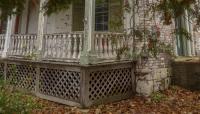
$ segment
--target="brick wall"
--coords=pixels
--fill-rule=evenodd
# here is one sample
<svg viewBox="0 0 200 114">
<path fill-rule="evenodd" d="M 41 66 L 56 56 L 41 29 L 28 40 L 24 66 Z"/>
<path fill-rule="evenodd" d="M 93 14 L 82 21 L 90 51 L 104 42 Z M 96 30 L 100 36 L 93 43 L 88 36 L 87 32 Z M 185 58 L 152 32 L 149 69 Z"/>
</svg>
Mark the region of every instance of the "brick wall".
<svg viewBox="0 0 200 114">
<path fill-rule="evenodd" d="M 156 91 L 161 90 L 168 88 L 168 87 L 170 83 L 170 58 L 167 54 L 161 53 L 163 54 L 159 54 L 157 58 L 152 57 L 144 59 L 139 60 L 136 69 L 136 91 L 138 94 L 147 96 Z M 172 33 L 174 27 L 173 25 L 169 26 L 163 26 L 162 22 L 160 20 L 161 16 L 154 14 L 158 16 L 155 16 L 151 13 L 150 12 L 148 16 L 144 16 L 145 12 L 149 11 L 148 10 L 148 6 L 146 5 L 150 3 L 149 2 L 139 1 L 139 6 L 140 7 L 136 8 L 137 13 L 136 16 L 136 25 L 142 29 L 144 29 L 144 27 L 149 30 L 151 30 L 152 26 L 155 26 L 159 28 L 161 33 L 159 39 L 159 40 L 168 44 L 172 44 L 173 46 L 173 37 L 171 33 Z M 140 46 L 137 47 L 139 48 L 143 47 L 141 46 L 144 42 L 138 42 L 137 45 L 141 45 Z M 150 17 L 154 16 L 152 17 L 154 17 L 153 21 Z M 148 44 L 147 43 L 147 42 L 144 43 Z"/>
<path fill-rule="evenodd" d="M 168 88 L 171 82 L 171 75 L 172 77 L 171 70 L 171 58 L 168 54 L 160 53 L 157 58 L 151 57 L 138 61 L 136 73 L 136 91 L 139 95 L 143 95 L 147 96 L 154 92 Z M 171 25 L 167 26 L 163 25 L 163 23 L 161 20 L 161 16 L 157 14 L 155 14 L 155 16 L 151 13 L 150 12 L 148 16 L 144 17 L 144 12 L 148 12 L 148 4 L 151 2 L 144 2 L 144 0 L 140 0 L 142 1 L 139 1 L 139 7 L 135 10 L 137 11 L 136 18 L 136 25 L 140 27 L 140 28 L 144 27 L 151 30 L 152 26 L 157 26 L 160 30 L 161 35 L 160 35 L 159 39 L 160 41 L 166 43 L 164 44 L 169 44 L 174 48 L 173 52 L 176 53 L 176 38 L 174 34 L 173 33 L 175 28 L 175 24 L 174 23 Z M 196 33 L 193 37 L 195 42 L 195 52 L 200 52 L 200 33 Z M 138 49 L 141 49 L 141 44 L 145 43 L 143 42 L 138 42 L 137 45 L 138 45 Z M 149 18 L 154 17 L 154 19 Z M 145 25 L 144 24 L 144 19 L 145 21 Z"/>
</svg>

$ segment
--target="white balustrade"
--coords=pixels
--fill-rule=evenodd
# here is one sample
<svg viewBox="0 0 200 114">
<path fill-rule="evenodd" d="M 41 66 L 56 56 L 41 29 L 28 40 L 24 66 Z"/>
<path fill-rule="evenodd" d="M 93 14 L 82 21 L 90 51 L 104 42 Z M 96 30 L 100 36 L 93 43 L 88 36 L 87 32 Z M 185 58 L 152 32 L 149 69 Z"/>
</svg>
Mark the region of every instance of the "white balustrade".
<svg viewBox="0 0 200 114">
<path fill-rule="evenodd" d="M 78 62 L 80 58 L 81 52 L 83 50 L 84 34 L 83 32 L 72 32 L 74 33 L 58 34 L 48 34 L 44 35 L 43 40 L 43 45 L 41 55 L 42 53 L 42 60 L 54 60 L 63 61 Z M 96 54 L 99 59 L 102 59 L 115 60 L 117 56 L 117 51 L 122 48 L 126 46 L 131 47 L 132 45 L 132 40 L 128 38 L 128 40 L 123 33 L 118 33 L 100 32 L 96 32 L 95 35 L 94 45 Z M 37 35 L 12 35 L 10 45 L 8 51 L 8 56 L 11 57 L 24 57 L 33 55 L 36 51 L 37 51 L 35 46 L 36 46 Z M 5 35 L 0 35 L 0 52 L 3 51 L 5 39 Z"/>
<path fill-rule="evenodd" d="M 5 39 L 5 35 L 4 34 L 0 34 L 0 55 L 4 49 Z"/>
<path fill-rule="evenodd" d="M 35 49 L 35 45 L 34 47 L 37 37 L 36 35 L 20 35 L 16 34 L 18 35 L 12 35 L 11 38 L 10 47 L 9 45 L 8 55 L 14 57 L 20 57 L 33 56 Z"/>
<path fill-rule="evenodd" d="M 96 32 L 95 35 L 95 50 L 98 56 L 98 58 L 105 59 L 116 59 L 117 55 L 117 50 L 118 50 L 128 45 L 129 40 L 125 38 L 125 35 L 121 33 L 117 33 L 101 32 Z"/>
<path fill-rule="evenodd" d="M 83 47 L 83 42 L 84 34 L 82 32 L 78 33 L 78 32 L 76 33 L 58 34 L 52 34 L 44 35 L 43 44 L 43 54 L 42 52 L 43 59 L 50 60 L 70 60 L 75 61 L 79 60 L 81 51 L 82 51 Z"/>
</svg>

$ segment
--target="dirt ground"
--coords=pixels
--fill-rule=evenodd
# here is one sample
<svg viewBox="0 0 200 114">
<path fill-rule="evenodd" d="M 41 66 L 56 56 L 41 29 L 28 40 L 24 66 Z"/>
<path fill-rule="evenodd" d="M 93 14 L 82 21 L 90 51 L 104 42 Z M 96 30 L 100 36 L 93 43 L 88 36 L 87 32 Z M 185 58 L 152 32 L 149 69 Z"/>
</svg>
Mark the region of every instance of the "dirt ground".
<svg viewBox="0 0 200 114">
<path fill-rule="evenodd" d="M 153 93 L 149 98 L 136 96 L 131 99 L 125 100 L 124 101 L 107 104 L 91 107 L 88 109 L 82 109 L 75 107 L 71 107 L 64 105 L 58 104 L 51 102 L 45 100 L 37 99 L 37 103 L 38 102 L 44 106 L 42 109 L 33 111 L 33 114 L 200 114 L 200 93 L 199 91 L 193 92 L 179 87 L 174 86 L 169 89 L 161 92 Z"/>
</svg>

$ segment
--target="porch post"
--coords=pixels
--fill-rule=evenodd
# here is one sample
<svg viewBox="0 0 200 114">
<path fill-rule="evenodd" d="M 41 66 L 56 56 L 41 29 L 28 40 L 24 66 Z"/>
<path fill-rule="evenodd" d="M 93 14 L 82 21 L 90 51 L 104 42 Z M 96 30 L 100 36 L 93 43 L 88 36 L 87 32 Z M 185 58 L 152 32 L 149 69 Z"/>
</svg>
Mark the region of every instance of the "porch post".
<svg viewBox="0 0 200 114">
<path fill-rule="evenodd" d="M 9 44 L 10 46 L 11 36 L 13 31 L 13 27 L 15 19 L 15 16 L 10 16 L 12 17 L 8 17 L 7 21 L 7 25 L 5 38 L 4 49 L 2 53 L 2 58 L 6 58 L 8 54 Z"/>
<path fill-rule="evenodd" d="M 133 31 L 135 22 L 135 14 L 134 7 L 135 3 L 134 2 L 136 1 L 132 0 L 125 0 L 124 3 L 126 8 L 127 6 L 128 9 L 125 8 L 124 11 L 124 18 L 125 16 L 124 21 L 124 27 L 127 33 L 130 34 L 131 31 Z"/>
<path fill-rule="evenodd" d="M 85 0 L 85 18 L 84 22 L 85 20 L 84 29 L 84 43 L 83 52 L 81 53 L 80 62 L 82 64 L 92 64 L 96 62 L 97 55 L 95 53 L 94 44 L 95 46 L 94 41 L 94 37 L 95 33 L 94 35 L 95 29 L 95 0 Z"/>
<path fill-rule="evenodd" d="M 42 52 L 43 39 L 44 33 L 44 29 L 45 21 L 44 10 L 42 9 L 43 5 L 44 4 L 46 0 L 40 0 L 40 4 L 39 11 L 40 9 L 39 14 L 38 24 L 37 35 L 37 40 L 36 47 L 37 51 L 36 49 L 36 54 L 37 58 L 35 59 L 40 60 L 42 58 L 42 54 L 41 56 Z"/>
</svg>

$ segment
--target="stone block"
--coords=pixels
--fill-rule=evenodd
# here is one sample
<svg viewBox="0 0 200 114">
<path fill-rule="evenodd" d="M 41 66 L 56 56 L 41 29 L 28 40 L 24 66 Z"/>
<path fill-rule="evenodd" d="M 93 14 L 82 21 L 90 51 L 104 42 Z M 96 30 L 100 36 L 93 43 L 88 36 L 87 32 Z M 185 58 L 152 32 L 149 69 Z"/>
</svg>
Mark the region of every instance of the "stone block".
<svg viewBox="0 0 200 114">
<path fill-rule="evenodd" d="M 153 81 L 139 80 L 136 82 L 136 91 L 139 95 L 148 96 L 153 92 Z"/>
</svg>

